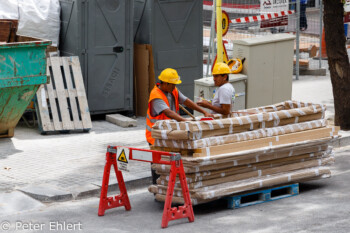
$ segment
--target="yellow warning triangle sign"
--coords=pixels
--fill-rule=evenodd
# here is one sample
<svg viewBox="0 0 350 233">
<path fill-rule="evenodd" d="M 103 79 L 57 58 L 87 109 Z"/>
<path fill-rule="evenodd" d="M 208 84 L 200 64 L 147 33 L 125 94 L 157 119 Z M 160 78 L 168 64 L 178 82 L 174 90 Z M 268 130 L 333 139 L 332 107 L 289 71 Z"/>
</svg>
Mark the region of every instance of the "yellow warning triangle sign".
<svg viewBox="0 0 350 233">
<path fill-rule="evenodd" d="M 123 149 L 118 158 L 118 161 L 128 163 L 128 161 L 126 157 L 124 149 Z"/>
</svg>

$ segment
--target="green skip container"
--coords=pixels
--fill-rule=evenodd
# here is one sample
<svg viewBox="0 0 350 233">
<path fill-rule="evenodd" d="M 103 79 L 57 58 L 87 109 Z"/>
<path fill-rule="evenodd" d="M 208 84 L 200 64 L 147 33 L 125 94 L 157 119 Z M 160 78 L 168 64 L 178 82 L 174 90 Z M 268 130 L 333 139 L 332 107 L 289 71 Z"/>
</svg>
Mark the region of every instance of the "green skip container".
<svg viewBox="0 0 350 233">
<path fill-rule="evenodd" d="M 0 44 L 0 137 L 12 137 L 14 134 L 14 129 L 36 92 L 40 85 L 48 82 L 48 78 L 46 74 L 46 47 L 52 43 L 49 41 L 40 41 L 38 38 L 38 41 L 22 42 Z"/>
</svg>

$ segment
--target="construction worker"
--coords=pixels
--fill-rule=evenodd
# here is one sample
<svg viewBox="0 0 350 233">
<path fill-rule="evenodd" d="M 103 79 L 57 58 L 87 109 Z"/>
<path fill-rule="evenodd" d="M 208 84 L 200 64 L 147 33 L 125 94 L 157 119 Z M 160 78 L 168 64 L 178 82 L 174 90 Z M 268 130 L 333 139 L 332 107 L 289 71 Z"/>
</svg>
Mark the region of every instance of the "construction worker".
<svg viewBox="0 0 350 233">
<path fill-rule="evenodd" d="M 156 85 L 151 92 L 149 97 L 147 114 L 146 121 L 146 138 L 150 146 L 154 144 L 155 140 L 151 135 L 151 130 L 156 121 L 161 120 L 173 119 L 179 121 L 184 121 L 188 120 L 179 115 L 179 104 L 183 104 L 188 107 L 199 112 L 203 113 L 205 117 L 212 117 L 213 115 L 207 112 L 181 93 L 176 87 L 177 84 L 182 84 L 180 78 L 176 70 L 169 68 L 162 71 L 158 78 L 161 83 Z M 156 179 L 158 178 L 153 169 L 152 168 L 152 173 L 153 183 L 156 184 Z"/>
<path fill-rule="evenodd" d="M 231 73 L 231 70 L 228 65 L 222 62 L 215 63 L 213 70 L 213 74 L 214 84 L 219 88 L 215 91 L 215 95 L 212 102 L 203 99 L 197 102 L 198 105 L 211 110 L 211 113 L 218 113 L 223 115 L 227 115 L 231 113 L 233 109 L 233 103 L 235 91 L 232 85 L 228 82 L 229 77 L 229 73 Z"/>
<path fill-rule="evenodd" d="M 300 30 L 303 31 L 307 30 L 308 27 L 306 14 L 307 0 L 300 0 Z"/>
</svg>

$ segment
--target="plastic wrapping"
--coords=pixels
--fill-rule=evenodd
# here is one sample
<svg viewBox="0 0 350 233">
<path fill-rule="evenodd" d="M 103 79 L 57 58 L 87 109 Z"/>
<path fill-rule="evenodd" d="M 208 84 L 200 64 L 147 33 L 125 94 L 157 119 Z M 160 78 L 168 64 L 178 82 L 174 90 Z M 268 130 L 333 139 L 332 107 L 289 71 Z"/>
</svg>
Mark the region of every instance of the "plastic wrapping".
<svg viewBox="0 0 350 233">
<path fill-rule="evenodd" d="M 331 140 L 327 139 L 317 140 L 309 143 L 301 142 L 303 143 L 297 143 L 286 146 L 280 146 L 272 148 L 269 150 L 265 148 L 263 149 L 252 151 L 248 153 L 242 152 L 235 153 L 231 156 L 225 155 L 220 155 L 209 157 L 209 159 L 201 157 L 196 158 L 190 157 L 182 157 L 183 163 L 186 166 L 208 166 L 218 164 L 223 164 L 229 162 L 234 164 L 234 166 L 258 162 L 261 162 L 270 160 L 283 158 L 300 155 L 302 154 L 322 152 L 327 150 L 331 151 L 333 147 L 330 147 L 326 144 Z"/>
<path fill-rule="evenodd" d="M 18 0 L 1 0 L 0 9 L 0 19 L 11 19 L 18 20 L 18 11 L 19 13 L 18 4 Z"/>
<path fill-rule="evenodd" d="M 250 140 L 281 135 L 291 133 L 314 129 L 326 126 L 327 120 L 321 119 L 317 120 L 305 122 L 276 127 L 259 129 L 251 131 L 247 131 L 239 133 L 235 133 L 222 136 L 211 137 L 193 141 L 187 140 L 173 140 L 155 139 L 155 146 L 160 147 L 165 147 L 187 149 L 194 149 L 206 147 L 210 146 L 214 146 L 237 142 Z M 174 135 L 174 132 L 169 132 L 168 135 Z M 179 132 L 183 132 L 184 136 L 187 133 L 183 131 L 177 131 Z M 166 134 L 162 137 L 165 138 Z M 180 135 L 177 136 L 181 137 Z"/>
<path fill-rule="evenodd" d="M 326 138 L 328 139 L 323 139 L 306 142 L 292 143 L 288 145 L 280 145 L 275 147 L 265 148 L 260 148 L 248 151 L 243 151 L 237 152 L 218 155 L 210 157 L 201 157 L 197 158 L 187 157 L 182 157 L 186 174 L 189 173 L 212 170 L 214 169 L 219 169 L 251 163 L 262 161 L 266 161 L 275 159 L 301 155 L 301 154 L 321 152 L 327 150 L 328 146 L 327 143 L 331 142 L 331 138 Z M 162 172 L 169 173 L 170 169 L 170 166 L 161 166 L 153 163 L 152 168 L 162 173 Z M 329 148 L 330 151 L 333 148 Z"/>
<path fill-rule="evenodd" d="M 59 0 L 18 0 L 19 4 L 19 13 L 20 17 L 19 20 L 19 25 L 17 33 L 18 35 L 44 39 L 52 41 L 52 46 L 57 47 L 59 42 L 60 22 L 60 7 Z"/>
<path fill-rule="evenodd" d="M 242 132 L 250 130 L 254 130 L 262 128 L 267 128 L 302 122 L 310 121 L 324 118 L 325 105 L 317 105 L 313 104 L 304 107 L 291 109 L 282 110 L 274 112 L 260 112 L 256 114 L 242 116 L 238 117 L 218 119 L 205 121 L 194 121 L 178 122 L 174 120 L 167 120 L 157 121 L 152 128 L 152 137 L 158 139 L 189 140 L 196 140 L 204 138 Z"/>
<path fill-rule="evenodd" d="M 296 101 L 287 101 L 277 104 L 263 107 L 244 110 L 230 118 L 220 118 L 216 116 L 214 121 L 198 121 L 178 122 L 170 120 L 157 122 L 152 130 L 152 134 L 156 139 L 154 150 L 163 150 L 181 153 L 191 198 L 194 204 L 207 202 L 225 196 L 273 186 L 277 186 L 314 179 L 318 179 L 330 177 L 331 173 L 328 166 L 334 163 L 334 156 L 328 144 L 333 138 L 338 137 L 338 127 L 327 127 L 327 122 L 324 118 L 325 106 L 320 104 L 305 103 Z M 155 193 L 157 200 L 163 200 L 167 190 L 170 166 L 152 164 L 152 168 L 160 175 L 157 184 L 149 187 L 150 192 Z M 173 202 L 182 203 L 182 194 L 178 179 L 176 179 Z"/>
<path fill-rule="evenodd" d="M 319 140 L 312 142 L 299 143 L 298 145 L 283 147 L 264 153 L 262 150 L 249 153 L 238 153 L 234 156 L 217 156 L 208 160 L 201 158 L 183 158 L 184 167 L 191 197 L 196 204 L 211 201 L 227 195 L 244 192 L 261 188 L 282 185 L 289 183 L 330 177 L 331 173 L 328 167 L 324 167 L 334 163 L 334 156 L 332 152 L 332 148 L 327 145 L 328 140 Z M 156 169 L 156 172 L 161 175 L 157 181 L 157 185 L 149 188 L 150 192 L 157 194 L 157 200 L 162 200 L 161 196 L 166 193 L 169 170 L 168 166 L 161 166 L 153 164 L 152 168 Z M 181 200 L 181 188 L 176 180 L 174 195 L 174 202 Z"/>
<path fill-rule="evenodd" d="M 282 165 L 289 164 L 296 162 L 329 157 L 332 153 L 332 148 L 326 145 L 318 146 L 307 148 L 304 150 L 298 150 L 290 151 L 290 153 L 280 152 L 271 153 L 267 155 L 259 156 L 258 154 L 250 159 L 247 157 L 248 159 L 219 161 L 218 163 L 207 164 L 184 164 L 184 169 L 186 173 L 186 177 L 195 180 L 199 180 L 206 179 L 203 177 L 212 176 L 218 174 L 222 175 L 222 173 L 227 174 L 238 174 L 243 172 L 247 172 L 267 168 L 277 167 Z M 153 163 L 152 168 L 162 177 L 168 177 L 170 170 L 170 166 L 160 166 Z M 166 181 L 169 178 L 165 178 Z"/>
<path fill-rule="evenodd" d="M 329 167 L 316 167 L 312 168 L 301 169 L 296 171 L 284 173 L 280 173 L 273 175 L 235 181 L 209 186 L 203 187 L 196 189 L 190 189 L 191 198 L 198 199 L 195 203 L 199 201 L 210 200 L 221 197 L 234 194 L 257 189 L 281 185 L 292 183 L 301 182 L 314 179 L 328 178 L 332 175 Z M 166 194 L 167 186 L 157 185 L 158 186 L 153 185 L 148 188 L 150 192 L 163 195 Z M 182 193 L 181 189 L 175 188 L 174 192 L 174 196 L 182 197 Z"/>
<path fill-rule="evenodd" d="M 323 115 L 320 108 L 318 108 L 316 113 L 311 112 L 304 115 L 298 112 L 294 112 L 295 114 L 288 115 L 288 111 L 283 112 L 263 113 L 241 117 L 227 118 L 219 120 L 197 121 L 193 121 L 179 122 L 172 120 L 157 121 L 152 129 L 152 137 L 159 139 L 173 139 L 194 140 L 214 136 L 226 135 L 230 133 L 230 128 L 232 128 L 232 133 L 237 133 L 250 130 L 280 126 L 295 123 L 321 119 Z M 186 138 L 178 138 L 177 134 L 182 135 L 186 135 Z M 184 134 L 180 131 L 184 131 L 188 134 Z"/>
<path fill-rule="evenodd" d="M 226 172 L 220 170 L 212 173 L 207 176 L 198 176 L 194 179 L 187 177 L 188 185 L 190 189 L 194 189 L 209 186 L 215 185 L 228 182 L 260 177 L 272 175 L 284 172 L 290 172 L 302 169 L 315 167 L 320 166 L 325 166 L 330 165 L 334 163 L 334 156 L 328 155 L 328 157 L 319 156 L 312 158 L 306 158 L 297 160 L 292 163 L 281 165 L 274 164 L 275 166 L 267 167 L 269 166 L 260 166 L 249 169 L 248 167 L 245 171 L 232 170 L 234 171 L 229 170 Z M 162 176 L 157 180 L 157 184 L 162 185 L 167 187 L 169 178 Z M 175 187 L 177 188 L 181 188 L 179 181 L 177 181 Z"/>
<path fill-rule="evenodd" d="M 266 148 L 272 148 L 278 145 L 285 145 L 294 144 L 298 142 L 309 142 L 323 138 L 330 138 L 337 137 L 338 131 L 333 127 L 327 127 L 323 128 L 304 131 L 283 135 L 270 137 L 248 141 L 239 142 L 222 145 L 196 149 L 192 157 L 209 157 L 221 154 L 227 153 L 231 153 L 241 151 L 248 151 L 253 149 Z"/>
</svg>

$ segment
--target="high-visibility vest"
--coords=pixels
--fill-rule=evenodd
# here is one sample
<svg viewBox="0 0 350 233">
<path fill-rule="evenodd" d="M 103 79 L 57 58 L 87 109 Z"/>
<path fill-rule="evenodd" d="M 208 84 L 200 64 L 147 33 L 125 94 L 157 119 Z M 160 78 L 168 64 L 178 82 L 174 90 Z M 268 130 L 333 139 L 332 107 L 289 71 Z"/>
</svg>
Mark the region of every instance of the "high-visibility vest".
<svg viewBox="0 0 350 233">
<path fill-rule="evenodd" d="M 170 105 L 166 96 L 156 85 L 152 90 L 149 97 L 147 114 L 146 119 L 146 138 L 148 142 L 149 143 L 153 145 L 155 141 L 155 140 L 151 135 L 151 130 L 153 125 L 159 120 L 165 120 L 170 119 L 163 113 L 159 114 L 158 116 L 152 117 L 151 114 L 151 101 L 155 99 L 162 99 L 168 106 L 170 109 Z M 174 97 L 175 101 L 175 106 L 177 114 L 179 111 L 178 91 L 176 87 L 175 87 L 172 93 Z"/>
</svg>

